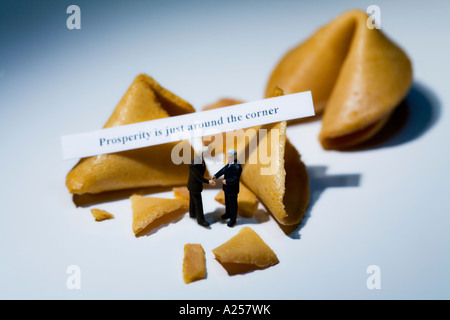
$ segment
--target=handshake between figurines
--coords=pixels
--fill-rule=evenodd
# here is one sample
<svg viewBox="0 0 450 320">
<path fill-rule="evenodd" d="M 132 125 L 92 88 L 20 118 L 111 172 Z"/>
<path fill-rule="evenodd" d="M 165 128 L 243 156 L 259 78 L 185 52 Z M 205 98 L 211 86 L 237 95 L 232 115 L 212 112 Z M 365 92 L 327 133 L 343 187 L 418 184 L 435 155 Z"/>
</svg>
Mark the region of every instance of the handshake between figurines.
<svg viewBox="0 0 450 320">
<path fill-rule="evenodd" d="M 211 186 L 215 186 L 216 184 L 216 179 L 217 179 L 214 175 L 209 181 L 209 185 Z M 223 178 L 222 183 L 226 185 L 226 180 L 224 179 Z"/>
</svg>

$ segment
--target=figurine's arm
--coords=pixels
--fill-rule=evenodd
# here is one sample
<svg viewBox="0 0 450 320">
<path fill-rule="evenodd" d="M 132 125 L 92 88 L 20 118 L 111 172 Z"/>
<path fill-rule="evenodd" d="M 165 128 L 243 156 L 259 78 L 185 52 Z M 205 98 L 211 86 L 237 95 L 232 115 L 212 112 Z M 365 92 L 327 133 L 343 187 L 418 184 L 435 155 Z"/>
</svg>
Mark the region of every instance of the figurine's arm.
<svg viewBox="0 0 450 320">
<path fill-rule="evenodd" d="M 199 172 L 195 167 L 191 166 L 191 168 L 190 169 L 195 179 L 202 183 L 209 184 L 209 180 L 205 179 Z"/>
<path fill-rule="evenodd" d="M 212 179 L 216 179 L 222 176 L 224 173 L 226 166 L 225 166 L 217 172 L 213 177 Z"/>
</svg>

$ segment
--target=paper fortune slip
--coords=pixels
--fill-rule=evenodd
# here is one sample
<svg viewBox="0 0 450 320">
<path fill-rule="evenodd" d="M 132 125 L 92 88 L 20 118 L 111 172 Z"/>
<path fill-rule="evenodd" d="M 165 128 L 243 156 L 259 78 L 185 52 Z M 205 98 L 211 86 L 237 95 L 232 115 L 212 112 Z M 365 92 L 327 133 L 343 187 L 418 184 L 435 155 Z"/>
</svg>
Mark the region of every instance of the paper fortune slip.
<svg viewBox="0 0 450 320">
<path fill-rule="evenodd" d="M 62 151 L 64 160 L 117 152 L 184 140 L 256 126 L 271 123 L 307 117 L 315 115 L 311 92 L 307 91 L 230 106 L 225 108 L 215 109 L 131 124 L 101 129 L 89 132 L 61 136 Z"/>
</svg>

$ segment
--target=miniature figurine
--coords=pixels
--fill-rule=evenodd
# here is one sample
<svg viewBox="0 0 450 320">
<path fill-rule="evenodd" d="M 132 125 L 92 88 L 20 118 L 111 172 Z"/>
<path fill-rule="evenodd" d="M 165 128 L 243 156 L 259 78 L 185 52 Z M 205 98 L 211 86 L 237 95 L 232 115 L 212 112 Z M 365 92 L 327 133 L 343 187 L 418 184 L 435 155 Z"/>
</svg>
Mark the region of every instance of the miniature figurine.
<svg viewBox="0 0 450 320">
<path fill-rule="evenodd" d="M 205 179 L 204 174 L 206 170 L 206 167 L 204 159 L 204 155 L 207 153 L 208 149 L 207 147 L 203 147 L 199 155 L 195 156 L 191 163 L 189 167 L 189 176 L 187 188 L 188 188 L 189 192 L 190 201 L 189 206 L 189 214 L 191 218 L 196 218 L 199 225 L 207 227 L 210 225 L 205 219 L 203 210 L 203 206 L 201 193 L 203 190 L 203 183 L 213 185 L 216 183 L 214 181 Z"/>
<path fill-rule="evenodd" d="M 225 205 L 226 209 L 225 214 L 220 218 L 225 219 L 229 219 L 228 226 L 233 227 L 236 223 L 238 207 L 237 199 L 239 191 L 239 182 L 242 171 L 241 164 L 237 160 L 237 153 L 235 149 L 230 149 L 227 153 L 227 164 L 214 175 L 212 179 L 214 181 L 218 178 L 224 175 L 224 179 L 222 180 L 223 186 L 223 190 L 225 194 Z"/>
</svg>

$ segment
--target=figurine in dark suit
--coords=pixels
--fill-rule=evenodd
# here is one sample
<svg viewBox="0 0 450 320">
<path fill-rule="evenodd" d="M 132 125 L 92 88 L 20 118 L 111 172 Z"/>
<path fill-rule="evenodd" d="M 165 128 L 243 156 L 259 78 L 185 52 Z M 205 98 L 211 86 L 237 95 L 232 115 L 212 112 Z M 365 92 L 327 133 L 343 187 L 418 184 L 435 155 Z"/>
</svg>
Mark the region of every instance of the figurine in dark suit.
<svg viewBox="0 0 450 320">
<path fill-rule="evenodd" d="M 203 148 L 200 155 L 194 157 L 189 167 L 189 176 L 187 188 L 188 188 L 190 197 L 189 210 L 189 214 L 191 218 L 196 218 L 198 223 L 203 226 L 208 227 L 209 223 L 205 219 L 203 209 L 202 198 L 201 193 L 203 190 L 203 183 L 212 185 L 215 184 L 213 180 L 208 180 L 204 178 L 204 174 L 206 170 L 206 166 L 203 157 L 206 152 L 207 152 L 208 148 Z"/>
<path fill-rule="evenodd" d="M 239 191 L 239 183 L 242 170 L 241 164 L 237 160 L 237 153 L 234 149 L 230 149 L 227 154 L 227 164 L 214 175 L 212 179 L 213 181 L 222 176 L 224 176 L 223 183 L 223 190 L 225 194 L 225 204 L 226 210 L 224 215 L 222 215 L 222 219 L 230 219 L 227 225 L 230 227 L 234 226 L 236 222 L 238 208 L 237 199 Z"/>
</svg>

